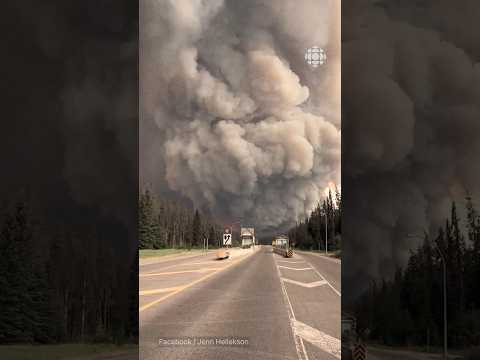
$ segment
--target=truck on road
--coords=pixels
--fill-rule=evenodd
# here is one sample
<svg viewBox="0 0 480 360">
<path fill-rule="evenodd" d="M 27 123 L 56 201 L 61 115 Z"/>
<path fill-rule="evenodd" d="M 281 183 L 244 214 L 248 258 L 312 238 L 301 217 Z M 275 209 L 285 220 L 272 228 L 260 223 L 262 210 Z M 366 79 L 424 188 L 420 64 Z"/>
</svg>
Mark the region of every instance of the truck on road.
<svg viewBox="0 0 480 360">
<path fill-rule="evenodd" d="M 272 242 L 273 252 L 277 253 L 286 257 L 292 257 L 293 255 L 293 250 L 290 245 L 288 237 L 284 235 L 280 235 L 275 237 L 275 238 Z"/>
<path fill-rule="evenodd" d="M 240 236 L 241 240 L 241 247 L 244 248 L 249 248 L 255 245 L 255 237 L 254 228 L 241 228 Z"/>
</svg>

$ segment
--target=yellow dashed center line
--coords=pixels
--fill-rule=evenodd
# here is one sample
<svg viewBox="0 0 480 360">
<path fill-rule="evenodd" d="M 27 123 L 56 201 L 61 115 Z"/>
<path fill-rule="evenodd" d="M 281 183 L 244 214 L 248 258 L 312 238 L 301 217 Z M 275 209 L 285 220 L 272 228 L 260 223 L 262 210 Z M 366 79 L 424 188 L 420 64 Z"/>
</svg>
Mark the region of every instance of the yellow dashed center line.
<svg viewBox="0 0 480 360">
<path fill-rule="evenodd" d="M 201 269 L 189 270 L 175 271 L 171 272 L 151 273 L 139 274 L 140 278 L 144 277 L 161 276 L 178 274 L 187 273 L 199 273 L 222 269 L 220 268 L 203 268 Z"/>
<path fill-rule="evenodd" d="M 178 287 L 174 287 L 158 289 L 149 290 L 139 291 L 139 295 L 141 296 L 148 295 L 152 295 L 161 293 L 175 291 L 182 287 L 180 286 L 176 286 Z"/>
<path fill-rule="evenodd" d="M 248 255 L 232 262 L 224 267 L 218 268 L 212 272 L 200 278 L 185 285 L 181 286 L 169 293 L 151 302 L 139 307 L 139 312 L 142 312 L 147 309 L 165 300 L 170 297 L 175 295 L 188 288 L 205 280 L 209 278 L 215 274 L 232 266 L 249 257 L 251 255 Z M 144 274 L 150 276 L 153 274 Z M 173 273 L 178 273 L 177 271 Z"/>
</svg>

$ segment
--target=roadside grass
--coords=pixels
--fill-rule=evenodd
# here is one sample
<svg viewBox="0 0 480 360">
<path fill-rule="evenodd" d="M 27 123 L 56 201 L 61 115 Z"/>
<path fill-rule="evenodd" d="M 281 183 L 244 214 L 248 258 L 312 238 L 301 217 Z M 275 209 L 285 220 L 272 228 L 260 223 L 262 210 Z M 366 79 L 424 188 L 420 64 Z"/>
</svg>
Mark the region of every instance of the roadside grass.
<svg viewBox="0 0 480 360">
<path fill-rule="evenodd" d="M 48 360 L 79 359 L 90 358 L 94 359 L 98 355 L 105 355 L 114 354 L 120 352 L 130 352 L 135 355 L 138 348 L 138 345 L 125 345 L 119 346 L 112 344 L 59 344 L 57 345 L 0 345 L 0 359 L 23 360 Z"/>
<path fill-rule="evenodd" d="M 341 259 L 341 250 L 337 250 L 332 252 L 327 252 L 329 253 L 325 254 L 325 251 L 319 250 L 305 250 L 303 251 L 308 251 L 322 255 L 334 258 Z M 301 250 L 303 249 L 298 249 Z"/>
<path fill-rule="evenodd" d="M 139 250 L 139 255 L 140 259 L 159 257 L 170 255 L 180 254 L 182 253 L 189 254 L 200 253 L 205 250 L 201 248 L 193 248 L 189 250 L 190 249 L 182 248 L 167 248 L 165 249 L 143 249 Z M 215 248 L 214 246 L 210 246 L 209 249 L 211 250 Z"/>
</svg>

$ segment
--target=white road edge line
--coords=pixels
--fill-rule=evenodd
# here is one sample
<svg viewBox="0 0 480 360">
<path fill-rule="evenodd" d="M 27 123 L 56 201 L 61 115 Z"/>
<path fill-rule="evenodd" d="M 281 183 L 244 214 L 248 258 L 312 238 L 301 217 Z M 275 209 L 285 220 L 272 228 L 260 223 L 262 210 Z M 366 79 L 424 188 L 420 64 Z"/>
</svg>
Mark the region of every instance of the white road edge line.
<svg viewBox="0 0 480 360">
<path fill-rule="evenodd" d="M 294 324 L 294 329 L 296 334 L 308 342 L 315 346 L 341 360 L 341 341 L 338 339 L 310 326 L 299 321 L 295 319 Z"/>
<path fill-rule="evenodd" d="M 328 285 L 337 295 L 341 297 L 341 292 L 334 288 L 328 280 L 322 275 L 320 273 L 311 263 L 307 262 L 307 263 L 311 268 L 312 266 L 313 271 L 324 280 L 326 281 Z"/>
<path fill-rule="evenodd" d="M 286 305 L 290 323 L 291 328 L 294 339 L 296 349 L 299 360 L 309 360 L 303 340 L 295 331 L 295 322 L 296 320 L 292 305 L 291 303 L 279 270 L 278 265 L 275 259 L 273 257 L 277 272 L 281 285 L 284 301 Z"/>
</svg>

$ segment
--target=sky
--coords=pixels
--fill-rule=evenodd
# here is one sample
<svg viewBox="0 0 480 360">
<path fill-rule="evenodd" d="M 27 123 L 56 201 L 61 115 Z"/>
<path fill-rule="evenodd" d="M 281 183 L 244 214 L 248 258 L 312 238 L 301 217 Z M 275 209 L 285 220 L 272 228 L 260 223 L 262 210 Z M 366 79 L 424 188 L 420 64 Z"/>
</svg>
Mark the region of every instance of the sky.
<svg viewBox="0 0 480 360">
<path fill-rule="evenodd" d="M 340 2 L 331 0 L 272 1 L 254 0 L 239 1 L 219 0 L 204 1 L 198 0 L 143 0 L 140 5 L 140 187 L 147 187 L 160 196 L 184 202 L 227 223 L 240 219 L 260 230 L 285 229 L 304 217 L 324 196 L 325 189 L 332 184 L 340 185 L 341 138 L 340 125 Z M 327 52 L 327 63 L 314 69 L 304 59 L 306 48 L 319 46 Z"/>
</svg>

